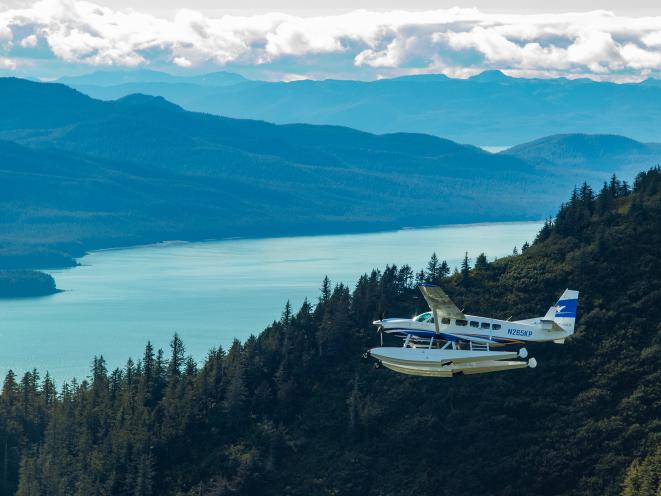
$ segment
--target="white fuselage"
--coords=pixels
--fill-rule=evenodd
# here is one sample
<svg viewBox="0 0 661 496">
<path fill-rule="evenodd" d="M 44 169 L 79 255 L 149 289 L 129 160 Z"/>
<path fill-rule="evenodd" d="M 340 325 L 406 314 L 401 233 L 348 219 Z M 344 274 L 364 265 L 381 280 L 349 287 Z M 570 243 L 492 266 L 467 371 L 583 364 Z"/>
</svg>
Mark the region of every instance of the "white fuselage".
<svg viewBox="0 0 661 496">
<path fill-rule="evenodd" d="M 509 321 L 469 315 L 465 315 L 465 319 L 449 319 L 443 318 L 439 324 L 438 334 L 432 317 L 424 318 L 429 312 L 411 319 L 393 318 L 376 321 L 373 323 L 382 327 L 384 332 L 404 338 L 409 336 L 413 339 L 427 340 L 432 338 L 447 341 L 465 341 L 497 345 L 514 344 L 524 342 L 538 342 L 561 341 L 572 333 L 560 328 L 551 321 L 540 318 L 517 321 Z"/>
</svg>

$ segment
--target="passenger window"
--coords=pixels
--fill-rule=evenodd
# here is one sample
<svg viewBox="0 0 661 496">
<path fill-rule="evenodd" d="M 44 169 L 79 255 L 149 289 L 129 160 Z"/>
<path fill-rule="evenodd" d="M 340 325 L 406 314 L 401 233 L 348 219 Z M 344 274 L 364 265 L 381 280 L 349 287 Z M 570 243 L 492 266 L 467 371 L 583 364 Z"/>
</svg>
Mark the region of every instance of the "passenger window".
<svg viewBox="0 0 661 496">
<path fill-rule="evenodd" d="M 470 321 L 470 326 L 476 328 L 480 327 L 479 326 L 479 322 L 475 321 Z"/>
<path fill-rule="evenodd" d="M 450 319 L 445 317 L 443 317 L 441 321 L 442 324 L 449 325 L 450 323 Z"/>
<path fill-rule="evenodd" d="M 493 324 L 492 327 L 493 330 L 499 330 L 501 327 L 501 325 L 499 324 Z"/>
<path fill-rule="evenodd" d="M 490 324 L 485 322 L 482 322 L 481 324 L 481 328 L 484 329 L 490 329 Z"/>
<path fill-rule="evenodd" d="M 458 319 L 454 321 L 457 326 L 466 326 L 468 323 L 468 321 L 461 319 Z"/>
</svg>

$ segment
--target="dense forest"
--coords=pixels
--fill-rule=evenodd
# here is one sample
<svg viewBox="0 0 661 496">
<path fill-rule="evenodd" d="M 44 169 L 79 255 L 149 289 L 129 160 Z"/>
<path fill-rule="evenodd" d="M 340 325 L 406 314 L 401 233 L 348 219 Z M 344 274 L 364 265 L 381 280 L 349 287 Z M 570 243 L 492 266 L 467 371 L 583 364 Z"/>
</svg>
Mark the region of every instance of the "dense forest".
<svg viewBox="0 0 661 496">
<path fill-rule="evenodd" d="M 435 255 L 423 271 L 391 266 L 363 275 L 354 288 L 324 280 L 318 300 L 293 310 L 287 303 L 280 319 L 244 343 L 236 342 L 228 349 L 214 348 L 200 365 L 186 355 L 184 343 L 175 335 L 167 353 L 147 345 L 141 358 L 127 360 L 126 367 L 109 372 L 102 357 L 95 357 L 89 378 L 56 387 L 47 374 L 43 377 L 35 370 L 19 378 L 10 372 L 5 379 L 0 400 L 0 452 L 3 494 L 34 495 L 215 495 L 238 494 L 289 495 L 631 495 L 657 496 L 661 487 L 661 169 L 640 173 L 632 187 L 614 178 L 597 193 L 584 184 L 544 227 L 533 244 L 492 263 L 482 254 L 453 273 Z M 370 321 L 381 316 L 411 315 L 425 306 L 414 285 L 420 280 L 440 283 L 457 303 L 471 313 L 520 318 L 540 315 L 567 286 L 581 291 L 577 332 L 565 345 L 543 344 L 528 347 L 539 363 L 538 368 L 448 379 L 408 377 L 374 367 L 359 356 L 379 340 Z"/>
</svg>

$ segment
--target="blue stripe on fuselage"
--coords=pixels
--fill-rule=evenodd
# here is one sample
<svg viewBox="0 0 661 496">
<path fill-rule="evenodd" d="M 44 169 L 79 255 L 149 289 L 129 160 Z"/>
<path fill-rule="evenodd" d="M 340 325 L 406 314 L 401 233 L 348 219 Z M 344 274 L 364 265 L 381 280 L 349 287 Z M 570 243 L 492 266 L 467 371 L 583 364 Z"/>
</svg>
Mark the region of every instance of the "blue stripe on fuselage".
<svg viewBox="0 0 661 496">
<path fill-rule="evenodd" d="M 431 330 L 415 330 L 407 328 L 392 328 L 383 330 L 388 334 L 392 334 L 396 337 L 404 339 L 408 336 L 426 338 L 430 338 L 432 337 L 446 341 L 457 342 L 470 342 L 470 339 L 458 335 L 443 333 L 437 333 Z M 520 341 L 509 338 L 500 338 L 492 336 L 480 335 L 472 335 L 470 336 L 497 343 L 515 343 Z"/>
</svg>

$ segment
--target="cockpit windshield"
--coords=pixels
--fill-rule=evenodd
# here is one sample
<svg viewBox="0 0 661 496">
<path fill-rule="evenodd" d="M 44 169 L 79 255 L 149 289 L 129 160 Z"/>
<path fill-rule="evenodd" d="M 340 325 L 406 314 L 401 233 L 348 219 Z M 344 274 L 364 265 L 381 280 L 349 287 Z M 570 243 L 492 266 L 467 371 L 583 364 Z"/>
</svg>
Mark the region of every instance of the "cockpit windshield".
<svg viewBox="0 0 661 496">
<path fill-rule="evenodd" d="M 432 316 L 432 312 L 426 312 L 417 316 L 414 320 L 418 322 L 433 322 Z"/>
</svg>

